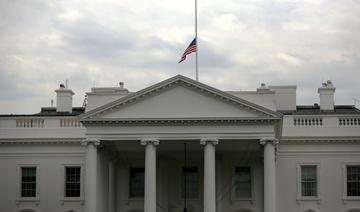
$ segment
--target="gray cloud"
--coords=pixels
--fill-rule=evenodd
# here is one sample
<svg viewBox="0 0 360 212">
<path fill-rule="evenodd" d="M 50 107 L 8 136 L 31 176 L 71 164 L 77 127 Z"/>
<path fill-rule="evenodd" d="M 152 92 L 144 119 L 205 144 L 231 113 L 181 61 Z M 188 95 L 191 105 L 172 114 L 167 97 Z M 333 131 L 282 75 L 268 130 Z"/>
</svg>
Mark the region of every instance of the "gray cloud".
<svg viewBox="0 0 360 212">
<path fill-rule="evenodd" d="M 68 79 L 76 94 L 74 101 L 77 106 L 82 104 L 84 92 L 94 85 L 99 86 L 114 86 L 120 81 L 125 81 L 127 87 L 134 91 L 177 74 L 181 74 L 194 78 L 194 55 L 189 55 L 187 60 L 180 64 L 176 63 L 193 37 L 193 1 L 165 1 L 155 0 L 151 2 L 144 0 L 135 1 L 129 0 L 54 1 L 36 0 L 32 1 L 10 0 L 0 2 L 0 113 L 29 113 L 38 112 L 40 106 L 48 106 L 54 95 L 53 91 L 61 81 Z M 262 82 L 269 84 L 298 84 L 298 104 L 311 104 L 318 101 L 317 89 L 324 80 L 331 79 L 337 87 L 336 96 L 337 104 L 353 104 L 351 98 L 360 98 L 359 70 L 360 62 L 360 2 L 355 0 L 328 0 L 324 1 L 302 0 L 279 0 L 275 1 L 261 0 L 214 0 L 212 1 L 199 1 L 199 59 L 200 81 L 224 90 L 254 90 Z M 30 102 L 24 108 L 24 102 Z"/>
<path fill-rule="evenodd" d="M 135 32 L 131 33 L 130 29 L 123 29 L 124 33 L 113 31 L 105 26 L 100 25 L 100 24 L 93 20 L 85 20 L 80 21 L 73 25 L 69 26 L 59 26 L 58 29 L 62 31 L 63 35 L 63 40 L 66 44 L 65 45 L 66 51 L 70 54 L 76 55 L 80 57 L 83 56 L 87 57 L 90 59 L 102 60 L 103 59 L 109 59 L 115 55 L 115 56 L 122 52 L 126 52 L 130 49 L 134 48 L 136 37 L 129 36 L 132 34 L 136 34 Z"/>
</svg>

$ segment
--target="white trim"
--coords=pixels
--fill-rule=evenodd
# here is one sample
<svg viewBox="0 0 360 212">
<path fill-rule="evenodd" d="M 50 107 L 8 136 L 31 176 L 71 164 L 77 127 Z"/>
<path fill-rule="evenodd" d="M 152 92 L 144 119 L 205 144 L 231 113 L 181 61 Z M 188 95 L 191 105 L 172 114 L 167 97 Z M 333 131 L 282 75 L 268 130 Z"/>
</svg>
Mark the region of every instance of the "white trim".
<svg viewBox="0 0 360 212">
<path fill-rule="evenodd" d="M 265 115 L 264 119 L 269 118 L 281 119 L 282 114 L 271 110 L 262 106 L 258 105 L 233 95 L 217 89 L 186 77 L 181 75 L 177 75 L 173 77 L 148 87 L 119 99 L 111 102 L 99 107 L 82 114 L 79 117 L 83 124 L 90 122 L 98 116 L 98 115 L 103 114 L 114 108 L 118 108 L 126 106 L 142 99 L 153 95 L 161 90 L 168 89 L 174 86 L 186 86 L 187 88 L 194 89 L 207 95 L 220 100 L 224 102 L 228 102 L 242 108 L 253 111 L 260 114 Z"/>
<path fill-rule="evenodd" d="M 342 197 L 344 204 L 347 201 L 360 201 L 360 196 L 347 196 L 347 166 L 360 166 L 360 162 L 343 162 L 342 168 L 343 172 L 342 171 L 343 177 L 343 192 Z"/>
<path fill-rule="evenodd" d="M 321 114 L 313 113 L 311 114 L 295 114 L 283 115 L 286 117 L 334 117 L 347 118 L 347 117 L 351 118 L 356 117 L 360 117 L 360 114 L 356 113 L 352 114 L 344 114 L 336 113 L 330 114 L 332 113 L 326 114 Z"/>
<path fill-rule="evenodd" d="M 80 203 L 84 204 L 84 192 L 85 172 L 84 164 L 62 164 L 61 167 L 62 176 L 61 183 L 60 198 L 61 205 L 62 204 L 64 204 L 64 202 L 82 202 Z M 69 167 L 80 167 L 80 197 L 66 197 L 65 194 L 66 184 L 65 186 L 66 172 L 66 168 Z"/>
<path fill-rule="evenodd" d="M 35 202 L 35 203 L 37 206 L 40 202 L 40 193 L 39 189 L 40 177 L 40 171 L 39 164 L 17 164 L 17 182 L 16 197 L 17 197 L 15 201 L 18 206 L 20 203 L 21 202 Z M 36 169 L 36 196 L 34 197 L 22 197 L 21 194 L 22 173 L 22 168 L 26 168 L 27 167 L 35 167 Z"/>
<path fill-rule="evenodd" d="M 98 123 L 102 124 L 107 123 L 122 123 L 120 124 L 127 123 L 140 124 L 151 123 L 149 124 L 158 123 L 164 124 L 171 123 L 185 124 L 192 123 L 248 123 L 273 123 L 279 120 L 279 118 L 255 117 L 236 117 L 201 117 L 179 118 L 93 118 L 85 122 L 88 124 L 94 124 Z"/>
<path fill-rule="evenodd" d="M 292 137 L 286 136 L 287 137 L 282 137 L 280 138 L 280 142 L 282 143 L 286 142 L 287 143 L 296 143 L 296 142 L 300 143 L 304 143 L 311 142 L 309 143 L 319 142 L 330 143 L 339 142 L 343 143 L 345 142 L 349 142 L 353 143 L 356 142 L 360 142 L 360 137 L 358 136 L 351 136 L 333 137 L 335 136 L 329 137 L 325 136 L 321 136 L 313 137 L 315 136 L 310 137 L 306 137 L 300 136 L 302 137 L 297 136 Z"/>
<path fill-rule="evenodd" d="M 68 144 L 72 144 L 79 145 L 80 147 L 80 142 L 85 139 L 85 137 L 71 138 L 65 138 L 53 137 L 51 138 L 35 138 L 37 139 L 31 138 L 0 138 L 0 145 L 16 145 L 29 144 L 33 145 L 40 144 L 52 144 L 56 145 L 61 144 L 67 145 Z"/>
<path fill-rule="evenodd" d="M 320 178 L 321 180 L 320 174 L 321 176 L 320 167 L 320 163 L 316 162 L 302 162 L 296 164 L 297 182 L 297 190 L 296 194 L 297 198 L 296 200 L 299 205 L 300 201 L 318 201 L 319 205 L 321 201 L 321 192 L 320 187 L 321 189 L 320 183 L 321 185 Z M 306 197 L 302 196 L 301 183 L 301 166 L 314 166 L 316 167 L 317 181 L 317 196 L 310 197 Z"/>
</svg>

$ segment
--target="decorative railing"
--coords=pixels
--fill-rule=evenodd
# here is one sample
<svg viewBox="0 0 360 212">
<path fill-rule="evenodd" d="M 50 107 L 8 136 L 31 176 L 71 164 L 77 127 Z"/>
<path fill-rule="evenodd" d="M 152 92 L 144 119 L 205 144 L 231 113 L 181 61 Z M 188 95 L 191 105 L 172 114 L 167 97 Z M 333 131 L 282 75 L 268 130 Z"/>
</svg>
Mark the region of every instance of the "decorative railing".
<svg viewBox="0 0 360 212">
<path fill-rule="evenodd" d="M 28 118 L 23 118 L 19 119 L 16 119 L 16 127 L 19 128 L 43 128 L 44 126 L 44 119 Z"/>
<path fill-rule="evenodd" d="M 345 127 L 347 126 L 351 127 L 352 126 L 359 126 L 360 128 L 360 117 L 340 117 L 336 119 L 329 117 L 331 118 L 323 117 L 294 117 L 293 120 L 293 125 L 296 126 L 325 126 L 323 125 L 330 126 L 336 126 L 336 125 Z M 325 122 L 324 124 L 324 119 L 326 119 Z"/>
<path fill-rule="evenodd" d="M 347 117 L 349 118 L 339 118 L 339 125 L 342 126 L 360 126 L 360 119 L 359 117 L 355 118 L 351 118 Z"/>
<path fill-rule="evenodd" d="M 322 126 L 323 124 L 323 118 L 319 117 L 298 117 L 294 118 L 294 125 L 297 126 Z"/>
<path fill-rule="evenodd" d="M 50 120 L 46 120 L 42 118 L 17 118 L 16 121 L 16 128 L 43 128 L 48 127 L 73 128 L 79 128 L 83 127 L 83 126 L 79 120 L 78 118 L 59 118 L 58 121 L 59 119 L 58 126 L 56 123 L 55 126 L 53 121 L 49 121 L 52 123 L 47 122 Z"/>
<path fill-rule="evenodd" d="M 64 118 L 60 119 L 60 127 L 63 128 L 77 128 L 82 127 L 82 125 L 78 118 Z"/>
</svg>

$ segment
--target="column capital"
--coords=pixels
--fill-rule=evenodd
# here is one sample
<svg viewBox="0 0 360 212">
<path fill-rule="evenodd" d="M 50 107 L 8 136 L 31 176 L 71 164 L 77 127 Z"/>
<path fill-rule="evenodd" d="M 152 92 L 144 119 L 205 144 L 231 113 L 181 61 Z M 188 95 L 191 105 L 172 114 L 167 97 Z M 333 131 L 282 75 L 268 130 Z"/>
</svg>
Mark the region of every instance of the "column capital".
<svg viewBox="0 0 360 212">
<path fill-rule="evenodd" d="M 142 139 L 140 142 L 141 145 L 145 146 L 149 144 L 151 144 L 155 146 L 159 145 L 160 141 L 158 139 L 152 138 L 148 138 L 146 139 Z"/>
<path fill-rule="evenodd" d="M 264 145 L 268 144 L 269 143 L 275 145 L 277 145 L 279 143 L 278 139 L 274 138 L 261 138 L 259 142 L 259 144 Z"/>
<path fill-rule="evenodd" d="M 82 141 L 81 140 L 81 145 L 83 146 L 87 146 L 91 144 L 95 146 L 96 147 L 100 146 L 101 142 L 99 139 L 93 138 L 88 138 L 86 139 Z"/>
<path fill-rule="evenodd" d="M 200 139 L 200 144 L 202 145 L 211 144 L 215 146 L 216 145 L 219 143 L 219 140 L 214 138 L 204 138 Z"/>
</svg>

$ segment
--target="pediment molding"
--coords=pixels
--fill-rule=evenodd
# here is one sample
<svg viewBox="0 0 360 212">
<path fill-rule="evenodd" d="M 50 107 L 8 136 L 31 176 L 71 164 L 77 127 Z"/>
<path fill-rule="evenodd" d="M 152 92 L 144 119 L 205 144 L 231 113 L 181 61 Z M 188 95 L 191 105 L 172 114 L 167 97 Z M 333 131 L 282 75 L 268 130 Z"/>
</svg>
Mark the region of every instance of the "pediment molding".
<svg viewBox="0 0 360 212">
<path fill-rule="evenodd" d="M 80 116 L 80 120 L 83 122 L 107 122 L 111 121 L 116 122 L 127 122 L 125 123 L 134 122 L 131 119 L 125 120 L 106 118 L 107 119 L 101 118 L 104 114 L 117 110 L 121 110 L 121 108 L 135 103 L 158 94 L 161 95 L 161 92 L 168 90 L 175 86 L 181 86 L 201 93 L 218 100 L 252 112 L 257 114 L 262 119 L 274 119 L 279 120 L 282 116 L 281 114 L 268 109 L 250 102 L 217 89 L 183 76 L 181 75 L 176 76 L 131 94 L 87 112 Z M 161 122 L 166 120 L 148 119 L 142 119 L 143 122 Z M 222 120 L 231 120 L 238 119 L 239 121 L 243 121 L 241 117 L 237 118 L 231 117 L 223 117 Z M 196 118 L 185 118 L 190 122 L 197 121 L 197 119 L 201 122 L 201 118 Z M 167 121 L 174 122 L 179 121 L 174 119 L 168 118 Z M 247 120 L 252 120 L 252 118 L 247 118 Z M 142 120 L 134 120 L 135 122 Z M 208 121 L 211 116 L 205 121 Z M 219 117 L 214 118 L 219 120 Z"/>
<path fill-rule="evenodd" d="M 67 144 L 65 145 L 71 144 L 75 144 L 80 146 L 82 140 L 83 142 L 84 138 L 19 138 L 11 139 L 5 138 L 7 139 L 0 139 L 0 145 L 11 145 L 9 144 L 16 145 L 28 145 L 33 144 L 31 145 L 40 144 L 56 144 L 54 145 L 63 144 Z"/>
<path fill-rule="evenodd" d="M 359 143 L 360 141 L 360 137 L 355 137 L 349 136 L 343 137 L 345 136 L 340 137 L 336 137 L 332 136 L 333 137 L 318 136 L 320 137 L 284 137 L 280 138 L 280 143 L 286 144 L 287 143 L 308 143 L 306 144 L 313 143 L 320 144 L 325 143 L 323 144 L 332 143 L 344 143 L 342 144 L 349 143 Z"/>
<path fill-rule="evenodd" d="M 212 117 L 214 118 L 208 117 L 210 118 L 187 118 L 181 119 L 177 118 L 155 119 L 144 119 L 146 118 L 140 119 L 100 119 L 102 118 L 96 119 L 86 120 L 86 124 L 134 124 L 132 125 L 141 124 L 155 124 L 159 125 L 164 124 L 180 125 L 185 124 L 223 124 L 221 125 L 228 124 L 272 124 L 279 120 L 276 118 L 262 118 L 264 117 L 257 118 L 253 118 L 231 117 L 222 117 L 224 118 Z"/>
</svg>

